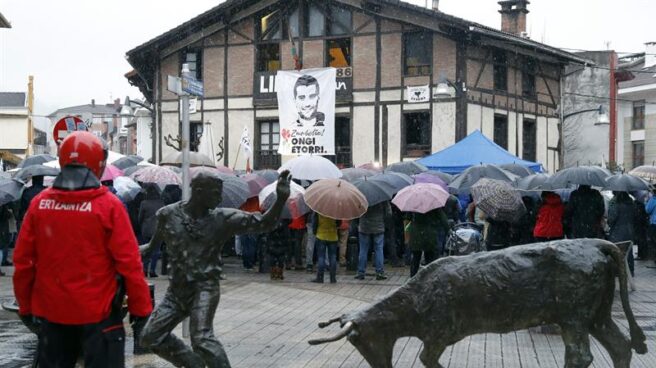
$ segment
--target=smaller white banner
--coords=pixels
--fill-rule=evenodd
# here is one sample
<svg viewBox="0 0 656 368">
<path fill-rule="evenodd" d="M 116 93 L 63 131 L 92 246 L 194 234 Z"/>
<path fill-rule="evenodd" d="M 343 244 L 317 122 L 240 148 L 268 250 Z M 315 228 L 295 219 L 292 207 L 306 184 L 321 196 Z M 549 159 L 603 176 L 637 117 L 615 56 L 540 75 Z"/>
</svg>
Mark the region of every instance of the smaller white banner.
<svg viewBox="0 0 656 368">
<path fill-rule="evenodd" d="M 428 85 L 423 86 L 407 86 L 407 102 L 412 103 L 418 103 L 429 102 L 430 98 L 430 89 Z"/>
</svg>

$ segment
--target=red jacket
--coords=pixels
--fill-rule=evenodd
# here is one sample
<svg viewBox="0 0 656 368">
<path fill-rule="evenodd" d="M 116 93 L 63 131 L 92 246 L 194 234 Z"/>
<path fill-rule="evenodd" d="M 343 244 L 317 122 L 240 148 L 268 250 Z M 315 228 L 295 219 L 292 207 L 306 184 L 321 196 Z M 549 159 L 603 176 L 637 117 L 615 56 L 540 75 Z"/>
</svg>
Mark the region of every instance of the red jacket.
<svg viewBox="0 0 656 368">
<path fill-rule="evenodd" d="M 563 228 L 562 221 L 564 210 L 564 206 L 559 196 L 554 193 L 546 193 L 544 201 L 538 212 L 536 222 L 533 233 L 534 237 L 547 238 L 554 238 L 563 237 Z"/>
<path fill-rule="evenodd" d="M 13 278 L 14 292 L 20 307 L 19 314 L 24 315 L 31 314 L 59 324 L 88 324 L 100 322 L 109 316 L 112 301 L 117 289 L 116 274 L 124 277 L 130 312 L 137 316 L 148 316 L 152 309 L 148 287 L 144 278 L 141 259 L 127 212 L 118 198 L 109 192 L 106 187 L 92 189 L 69 191 L 48 188 L 34 198 L 30 205 L 21 228 L 14 255 L 15 272 Z"/>
</svg>

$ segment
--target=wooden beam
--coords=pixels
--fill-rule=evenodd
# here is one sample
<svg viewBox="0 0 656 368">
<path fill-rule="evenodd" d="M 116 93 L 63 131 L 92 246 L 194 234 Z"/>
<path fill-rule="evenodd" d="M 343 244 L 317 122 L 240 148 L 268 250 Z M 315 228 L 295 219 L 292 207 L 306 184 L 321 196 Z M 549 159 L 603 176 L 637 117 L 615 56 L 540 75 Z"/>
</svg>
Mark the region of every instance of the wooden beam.
<svg viewBox="0 0 656 368">
<path fill-rule="evenodd" d="M 481 67 L 477 76 L 477 78 L 475 82 L 474 87 L 478 87 L 480 80 L 487 64 L 488 64 L 489 58 L 491 54 L 491 49 L 486 49 L 486 54 L 483 62 L 482 63 Z"/>
</svg>

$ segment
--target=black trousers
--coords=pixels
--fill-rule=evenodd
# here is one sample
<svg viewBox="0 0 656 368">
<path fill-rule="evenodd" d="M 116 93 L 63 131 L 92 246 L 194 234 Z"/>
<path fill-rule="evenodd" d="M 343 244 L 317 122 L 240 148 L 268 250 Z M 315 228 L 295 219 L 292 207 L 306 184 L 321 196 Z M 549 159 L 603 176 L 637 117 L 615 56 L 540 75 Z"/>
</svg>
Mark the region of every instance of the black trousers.
<svg viewBox="0 0 656 368">
<path fill-rule="evenodd" d="M 656 259 L 656 224 L 650 224 L 647 230 L 648 244 L 647 251 L 647 255 L 648 259 Z"/>
<path fill-rule="evenodd" d="M 437 259 L 435 251 L 412 251 L 411 272 L 410 276 L 412 277 L 418 272 L 420 265 L 422 254 L 423 253 L 425 259 L 426 265 Z"/>
<path fill-rule="evenodd" d="M 78 357 L 83 356 L 85 368 L 123 368 L 125 364 L 124 348 L 125 344 L 125 332 L 122 321 L 114 322 L 107 320 L 96 324 L 78 325 L 64 325 L 50 322 L 43 320 L 41 326 L 41 330 L 39 334 L 38 363 L 40 368 L 71 368 L 75 367 Z"/>
</svg>

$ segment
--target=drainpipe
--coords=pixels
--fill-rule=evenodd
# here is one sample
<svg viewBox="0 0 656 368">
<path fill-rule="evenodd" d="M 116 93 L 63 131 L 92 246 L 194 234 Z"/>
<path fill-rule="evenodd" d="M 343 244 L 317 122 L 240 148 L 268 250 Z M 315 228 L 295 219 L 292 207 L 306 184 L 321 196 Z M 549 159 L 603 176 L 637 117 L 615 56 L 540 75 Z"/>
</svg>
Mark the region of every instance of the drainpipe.
<svg viewBox="0 0 656 368">
<path fill-rule="evenodd" d="M 615 76 L 616 72 L 615 70 L 617 63 L 616 53 L 613 50 L 610 54 L 610 103 L 609 112 L 610 116 L 609 135 L 609 162 L 615 162 L 616 158 L 616 152 L 615 148 L 616 144 L 617 116 L 616 110 L 617 88 L 617 82 Z"/>
</svg>

